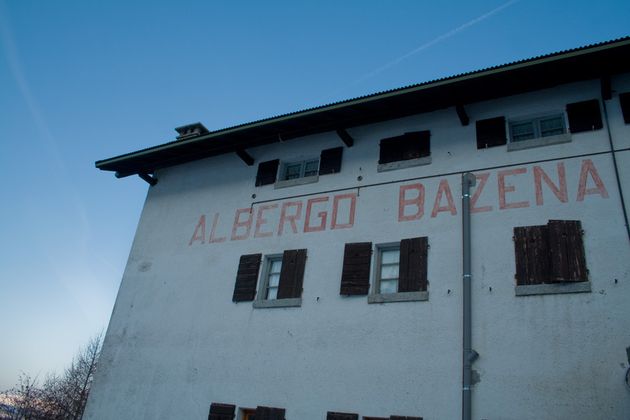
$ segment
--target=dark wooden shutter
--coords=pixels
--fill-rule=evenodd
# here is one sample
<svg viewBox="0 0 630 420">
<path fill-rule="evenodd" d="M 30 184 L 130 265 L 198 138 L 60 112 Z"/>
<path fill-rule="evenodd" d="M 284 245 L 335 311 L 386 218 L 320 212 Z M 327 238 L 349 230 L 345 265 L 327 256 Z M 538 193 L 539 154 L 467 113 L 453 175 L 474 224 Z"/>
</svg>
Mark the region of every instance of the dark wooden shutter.
<svg viewBox="0 0 630 420">
<path fill-rule="evenodd" d="M 404 135 L 382 139 L 380 143 L 380 149 L 379 164 L 382 164 L 430 156 L 430 131 L 426 130 L 422 131 L 405 133 Z"/>
<path fill-rule="evenodd" d="M 288 250 L 283 253 L 282 265 L 279 282 L 277 299 L 292 298 L 297 298 L 301 297 L 303 280 L 306 258 L 306 249 L 301 249 L 297 250 Z"/>
<path fill-rule="evenodd" d="M 281 408 L 268 407 L 258 406 L 254 416 L 254 420 L 285 420 L 285 409 Z"/>
<path fill-rule="evenodd" d="M 422 417 L 408 416 L 398 416 L 392 415 L 391 417 L 390 415 L 390 420 L 423 420 L 423 418 Z"/>
<path fill-rule="evenodd" d="M 626 92 L 628 93 L 623 93 L 619 95 L 619 100 L 621 109 L 625 124 L 630 124 L 630 92 Z"/>
<path fill-rule="evenodd" d="M 549 247 L 551 263 L 551 282 L 578 282 L 587 280 L 587 273 L 582 236 L 582 230 L 580 221 L 568 221 L 550 220 L 548 224 L 549 240 Z"/>
<path fill-rule="evenodd" d="M 259 163 L 258 168 L 255 185 L 258 186 L 266 185 L 275 183 L 279 164 L 279 160 L 277 159 L 275 160 L 267 161 Z"/>
<path fill-rule="evenodd" d="M 369 283 L 372 243 L 371 242 L 364 242 L 360 243 L 349 243 L 345 245 L 340 291 L 340 295 L 367 295 L 369 291 Z"/>
<path fill-rule="evenodd" d="M 210 407 L 210 411 L 209 413 L 208 420 L 233 420 L 235 415 L 235 405 L 226 404 L 218 403 L 212 403 Z"/>
<path fill-rule="evenodd" d="M 352 413 L 329 412 L 328 412 L 327 411 L 327 415 L 326 420 L 358 420 L 358 414 Z"/>
<path fill-rule="evenodd" d="M 498 117 L 476 121 L 476 128 L 477 148 L 480 149 L 498 146 L 506 144 L 507 140 L 506 132 L 505 117 L 502 116 Z"/>
<path fill-rule="evenodd" d="M 242 255 L 240 259 L 233 294 L 232 302 L 249 301 L 254 300 L 260 264 L 262 255 L 260 254 L 250 254 L 246 255 Z"/>
<path fill-rule="evenodd" d="M 600 102 L 596 99 L 569 104 L 566 107 L 568 117 L 570 132 L 575 133 L 601 129 L 603 126 L 599 103 Z"/>
<path fill-rule="evenodd" d="M 545 283 L 549 282 L 550 274 L 548 236 L 548 228 L 545 224 L 541 226 L 515 227 L 514 232 L 515 255 L 516 269 L 516 277 L 517 285 L 527 285 Z"/>
<path fill-rule="evenodd" d="M 327 149 L 322 151 L 320 157 L 319 175 L 323 175 L 336 173 L 340 172 L 342 160 L 343 151 L 343 147 L 336 147 L 338 148 Z"/>
<path fill-rule="evenodd" d="M 426 291 L 427 287 L 427 267 L 428 237 L 417 237 L 419 238 L 403 239 L 400 243 L 400 254 L 399 277 L 398 292 Z"/>
</svg>

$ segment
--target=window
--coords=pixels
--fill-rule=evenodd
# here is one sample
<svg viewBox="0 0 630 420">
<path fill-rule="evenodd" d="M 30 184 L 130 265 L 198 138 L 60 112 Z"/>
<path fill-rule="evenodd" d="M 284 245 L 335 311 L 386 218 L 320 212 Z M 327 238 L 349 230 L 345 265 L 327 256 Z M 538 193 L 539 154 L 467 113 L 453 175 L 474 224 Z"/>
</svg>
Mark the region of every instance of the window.
<svg viewBox="0 0 630 420">
<path fill-rule="evenodd" d="M 551 220 L 546 225 L 519 227 L 514 227 L 514 236 L 516 275 L 516 295 L 524 295 L 575 292 L 590 292 L 590 284 L 588 280 L 583 242 L 583 233 L 580 221 L 573 221 Z"/>
<path fill-rule="evenodd" d="M 254 416 L 254 419 L 259 420 L 285 420 L 285 408 L 279 408 L 269 407 L 257 406 Z"/>
<path fill-rule="evenodd" d="M 425 131 L 409 132 L 399 136 L 382 139 L 380 143 L 380 150 L 378 171 L 384 171 L 422 165 L 431 163 L 430 152 L 430 131 Z"/>
<path fill-rule="evenodd" d="M 208 416 L 208 420 L 233 420 L 235 415 L 235 405 L 218 403 L 212 403 L 210 407 L 209 415 Z"/>
<path fill-rule="evenodd" d="M 317 182 L 320 176 L 337 173 L 341 170 L 343 151 L 343 147 L 326 149 L 321 152 L 319 157 L 282 162 L 282 164 L 278 159 L 259 163 L 256 179 L 256 186 L 261 186 L 270 184 L 274 184 L 275 188 L 281 188 Z"/>
<path fill-rule="evenodd" d="M 428 241 L 427 236 L 402 240 L 398 243 L 377 245 L 377 250 L 375 258 L 375 269 L 372 293 L 368 298 L 368 303 L 376 303 L 424 300 L 428 300 L 427 283 L 427 269 Z"/>
<path fill-rule="evenodd" d="M 354 413 L 329 412 L 327 412 L 326 420 L 358 420 L 358 414 Z"/>
<path fill-rule="evenodd" d="M 595 99 L 575 103 L 567 104 L 566 109 L 570 129 L 571 133 L 576 133 L 595 130 L 603 128 L 603 124 L 600 109 L 599 101 Z"/>
<path fill-rule="evenodd" d="M 255 419 L 255 415 L 256 409 L 242 408 L 240 410 L 240 415 L 239 420 L 253 420 Z"/>
<path fill-rule="evenodd" d="M 518 142 L 537 138 L 541 138 L 563 134 L 566 132 L 564 118 L 564 114 L 555 114 L 538 118 L 516 121 L 510 121 L 510 142 Z"/>
<path fill-rule="evenodd" d="M 497 117 L 486 119 L 476 121 L 476 128 L 477 148 L 481 149 L 503 145 L 507 142 L 506 138 L 505 117 L 501 116 L 502 117 Z"/>
<path fill-rule="evenodd" d="M 310 177 L 318 175 L 319 165 L 319 158 L 314 158 L 316 159 L 312 159 L 294 162 L 286 163 L 283 164 L 282 174 L 279 180 L 291 180 L 301 178 Z"/>
<path fill-rule="evenodd" d="M 254 306 L 259 308 L 272 307 L 284 307 L 301 306 L 301 297 L 306 258 L 307 253 L 305 249 L 300 249 L 296 250 L 287 250 L 281 255 L 269 255 L 265 257 L 265 266 L 260 282 L 258 297 L 254 302 Z"/>
</svg>

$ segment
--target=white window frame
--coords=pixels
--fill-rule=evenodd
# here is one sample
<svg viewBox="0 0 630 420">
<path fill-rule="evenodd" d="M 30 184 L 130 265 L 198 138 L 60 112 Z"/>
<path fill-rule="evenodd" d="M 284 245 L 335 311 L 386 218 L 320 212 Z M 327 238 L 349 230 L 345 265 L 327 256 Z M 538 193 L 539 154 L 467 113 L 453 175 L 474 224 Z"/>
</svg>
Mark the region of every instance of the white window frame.
<svg viewBox="0 0 630 420">
<path fill-rule="evenodd" d="M 307 158 L 299 160 L 287 161 L 281 162 L 278 180 L 275 182 L 275 188 L 280 188 L 317 182 L 319 177 L 320 157 L 315 157 L 311 158 Z M 300 170 L 299 177 L 291 179 L 286 179 L 288 166 L 296 165 L 300 164 Z M 316 174 L 305 176 L 306 164 L 317 161 L 317 165 Z"/>
<path fill-rule="evenodd" d="M 368 296 L 368 303 L 381 303 L 398 302 L 421 301 L 427 301 L 429 297 L 428 291 L 405 292 L 381 293 L 381 269 L 382 251 L 398 250 L 399 254 L 399 269 L 400 267 L 400 241 L 398 242 L 393 242 L 380 244 L 376 244 L 373 258 L 374 262 L 372 270 L 372 285 L 370 294 Z"/>
<path fill-rule="evenodd" d="M 270 254 L 263 256 L 263 268 L 260 275 L 258 292 L 256 298 L 253 302 L 253 308 L 266 308 L 289 307 L 297 307 L 301 306 L 302 301 L 301 297 L 297 298 L 273 299 L 268 299 L 269 285 L 269 276 L 272 274 L 271 269 L 273 261 L 282 261 L 284 253 L 279 253 L 277 254 Z"/>
<path fill-rule="evenodd" d="M 564 143 L 571 142 L 571 137 L 568 131 L 568 123 L 566 113 L 562 111 L 554 111 L 515 118 L 506 119 L 506 128 L 508 136 L 508 151 L 515 151 Z M 543 120 L 556 117 L 561 117 L 563 133 L 543 137 L 541 132 L 540 123 Z M 518 140 L 513 140 L 513 125 L 531 122 L 533 125 L 534 137 L 530 139 Z"/>
</svg>

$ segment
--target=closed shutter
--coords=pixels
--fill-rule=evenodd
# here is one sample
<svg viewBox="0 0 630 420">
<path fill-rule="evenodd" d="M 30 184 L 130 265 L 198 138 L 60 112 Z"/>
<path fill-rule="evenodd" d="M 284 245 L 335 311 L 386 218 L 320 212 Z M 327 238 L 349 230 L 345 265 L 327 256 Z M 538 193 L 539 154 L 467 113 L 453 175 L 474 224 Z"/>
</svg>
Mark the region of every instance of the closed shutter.
<svg viewBox="0 0 630 420">
<path fill-rule="evenodd" d="M 569 104 L 566 107 L 569 122 L 569 126 L 571 133 L 576 133 L 601 129 L 603 126 L 599 103 L 600 102 L 596 99 Z"/>
<path fill-rule="evenodd" d="M 260 254 L 250 254 L 248 255 L 242 255 L 240 259 L 235 284 L 233 295 L 232 302 L 249 301 L 254 300 L 260 264 L 262 255 Z"/>
<path fill-rule="evenodd" d="M 300 298 L 302 291 L 302 287 L 306 258 L 306 249 L 301 249 L 297 250 L 288 250 L 283 253 L 282 265 L 279 282 L 277 299 L 292 298 Z"/>
<path fill-rule="evenodd" d="M 398 416 L 392 415 L 391 417 L 390 415 L 390 420 L 423 420 L 423 418 L 422 417 L 408 416 Z"/>
<path fill-rule="evenodd" d="M 259 163 L 258 168 L 255 185 L 258 186 L 266 185 L 275 183 L 276 179 L 277 172 L 279 164 L 279 160 L 277 159 L 275 160 L 267 161 Z"/>
<path fill-rule="evenodd" d="M 626 92 L 628 93 L 623 93 L 619 95 L 619 100 L 622 113 L 625 124 L 630 124 L 630 92 Z"/>
<path fill-rule="evenodd" d="M 358 414 L 352 413 L 329 412 L 328 412 L 327 411 L 327 415 L 326 420 L 358 420 Z"/>
<path fill-rule="evenodd" d="M 502 116 L 493 118 L 476 121 L 476 128 L 477 148 L 480 149 L 498 146 L 507 144 L 505 121 L 505 117 Z"/>
<path fill-rule="evenodd" d="M 254 416 L 254 420 L 285 420 L 285 409 L 281 408 L 268 407 L 258 406 Z"/>
<path fill-rule="evenodd" d="M 380 149 L 379 164 L 382 164 L 430 156 L 430 131 L 426 130 L 424 131 L 404 133 L 404 135 L 382 139 L 380 143 Z"/>
<path fill-rule="evenodd" d="M 548 236 L 548 228 L 545 224 L 540 226 L 514 227 L 514 234 L 515 253 L 516 271 L 516 277 L 517 285 L 527 285 L 545 283 L 549 282 L 550 278 L 549 253 Z"/>
<path fill-rule="evenodd" d="M 578 282 L 587 280 L 587 274 L 582 236 L 582 230 L 580 221 L 566 221 L 552 220 L 548 222 L 549 240 L 549 247 L 551 262 L 551 282 Z"/>
<path fill-rule="evenodd" d="M 426 291 L 427 287 L 427 267 L 428 237 L 417 237 L 419 238 L 403 239 L 400 243 L 400 256 L 399 277 L 398 292 Z"/>
<path fill-rule="evenodd" d="M 369 283 L 372 243 L 371 242 L 365 242 L 361 243 L 349 243 L 345 245 L 340 291 L 340 295 L 367 295 L 369 291 Z"/>
<path fill-rule="evenodd" d="M 342 160 L 343 151 L 343 147 L 336 147 L 338 148 L 327 149 L 322 151 L 320 156 L 320 160 L 319 175 L 324 175 L 329 174 L 336 173 L 340 172 Z"/>
<path fill-rule="evenodd" d="M 216 403 L 212 403 L 210 407 L 210 411 L 209 413 L 208 420 L 233 420 L 235 415 L 235 405 Z"/>
</svg>

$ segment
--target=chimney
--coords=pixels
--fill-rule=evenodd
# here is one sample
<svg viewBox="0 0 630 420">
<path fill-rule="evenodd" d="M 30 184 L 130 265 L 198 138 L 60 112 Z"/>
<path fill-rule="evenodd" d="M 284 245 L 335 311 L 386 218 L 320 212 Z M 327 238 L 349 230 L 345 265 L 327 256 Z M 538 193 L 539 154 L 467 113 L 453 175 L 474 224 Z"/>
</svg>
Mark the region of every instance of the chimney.
<svg viewBox="0 0 630 420">
<path fill-rule="evenodd" d="M 209 133 L 209 130 L 199 122 L 178 127 L 174 129 L 178 132 L 177 140 L 183 140 L 201 136 Z"/>
</svg>

